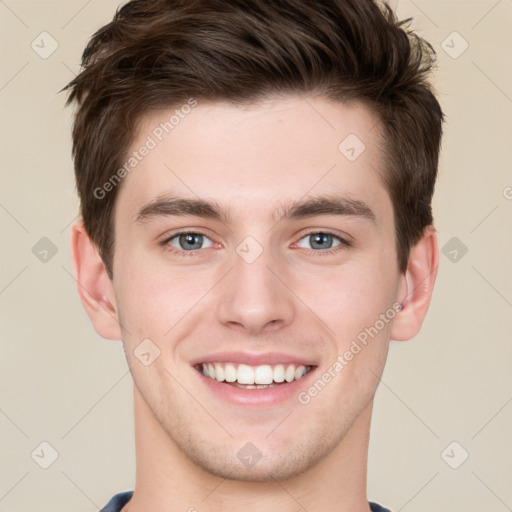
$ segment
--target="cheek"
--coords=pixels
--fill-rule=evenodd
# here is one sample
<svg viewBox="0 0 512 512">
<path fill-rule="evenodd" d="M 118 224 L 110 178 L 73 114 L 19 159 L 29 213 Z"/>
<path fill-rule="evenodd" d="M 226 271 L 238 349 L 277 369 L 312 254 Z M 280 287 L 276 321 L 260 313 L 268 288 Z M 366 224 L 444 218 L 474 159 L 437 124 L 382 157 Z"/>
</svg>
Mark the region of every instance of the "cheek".
<svg viewBox="0 0 512 512">
<path fill-rule="evenodd" d="M 369 401 L 372 397 L 385 364 L 392 321 L 396 314 L 393 304 L 393 275 L 388 266 L 386 272 L 374 262 L 370 264 L 352 265 L 334 272 L 329 281 L 328 292 L 316 294 L 311 300 L 315 311 L 332 332 L 332 352 L 325 371 L 329 372 L 327 390 L 322 399 L 318 401 L 318 407 L 327 406 L 335 402 L 343 412 L 339 418 L 355 417 Z M 324 384 L 320 383 L 317 388 L 322 389 Z"/>
<path fill-rule="evenodd" d="M 304 280 L 299 295 L 309 307 L 326 325 L 331 332 L 341 344 L 349 342 L 364 328 L 374 324 L 378 320 L 381 313 L 385 313 L 391 307 L 393 302 L 394 278 L 388 267 L 375 261 L 364 261 L 360 260 L 337 268 L 333 268 L 311 280 Z"/>
<path fill-rule="evenodd" d="M 212 288 L 215 283 L 213 272 L 199 272 L 186 267 L 177 268 L 153 264 L 146 258 L 134 254 L 125 260 L 118 268 L 116 287 L 116 300 L 119 312 L 122 316 L 123 322 L 132 337 L 154 337 L 158 340 L 162 338 L 185 318 L 189 312 L 201 305 L 201 300 L 204 296 L 206 291 Z"/>
</svg>

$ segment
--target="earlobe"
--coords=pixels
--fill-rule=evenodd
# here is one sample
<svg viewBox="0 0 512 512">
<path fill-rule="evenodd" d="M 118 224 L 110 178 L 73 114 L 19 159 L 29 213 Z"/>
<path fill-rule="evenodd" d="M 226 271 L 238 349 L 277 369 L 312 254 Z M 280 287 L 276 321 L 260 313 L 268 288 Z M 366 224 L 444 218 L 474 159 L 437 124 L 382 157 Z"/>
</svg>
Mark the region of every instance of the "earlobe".
<svg viewBox="0 0 512 512">
<path fill-rule="evenodd" d="M 104 339 L 121 340 L 121 331 L 112 283 L 108 276 L 105 266 L 95 246 L 86 232 L 83 222 L 79 220 L 72 225 L 71 240 L 71 249 L 73 269 L 78 291 L 82 304 L 90 319 L 96 332 Z"/>
<path fill-rule="evenodd" d="M 408 267 L 403 279 L 403 286 L 405 290 L 399 298 L 403 308 L 395 317 L 390 337 L 394 340 L 408 340 L 415 336 L 419 331 L 428 310 L 438 270 L 439 258 L 437 234 L 433 226 L 428 226 L 421 238 L 410 251 Z"/>
</svg>

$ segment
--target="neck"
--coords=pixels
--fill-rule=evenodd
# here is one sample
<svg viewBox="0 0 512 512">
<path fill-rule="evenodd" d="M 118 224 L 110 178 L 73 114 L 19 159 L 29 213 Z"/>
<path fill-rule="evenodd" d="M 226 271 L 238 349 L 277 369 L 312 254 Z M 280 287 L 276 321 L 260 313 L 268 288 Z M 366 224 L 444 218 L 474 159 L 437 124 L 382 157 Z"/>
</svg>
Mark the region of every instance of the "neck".
<svg viewBox="0 0 512 512">
<path fill-rule="evenodd" d="M 204 470 L 189 459 L 176 445 L 156 420 L 136 388 L 134 387 L 136 454 L 137 465 L 135 490 L 131 501 L 123 508 L 123 512 L 140 512 L 148 510 L 155 512 L 187 511 L 192 512 L 218 512 L 241 509 L 247 512 L 277 509 L 281 512 L 295 512 L 298 508 L 312 512 L 370 512 L 366 496 L 366 471 L 372 401 L 360 414 L 346 435 L 331 453 L 315 465 L 296 477 L 286 480 L 272 480 L 268 482 L 251 482 L 223 479 Z"/>
</svg>

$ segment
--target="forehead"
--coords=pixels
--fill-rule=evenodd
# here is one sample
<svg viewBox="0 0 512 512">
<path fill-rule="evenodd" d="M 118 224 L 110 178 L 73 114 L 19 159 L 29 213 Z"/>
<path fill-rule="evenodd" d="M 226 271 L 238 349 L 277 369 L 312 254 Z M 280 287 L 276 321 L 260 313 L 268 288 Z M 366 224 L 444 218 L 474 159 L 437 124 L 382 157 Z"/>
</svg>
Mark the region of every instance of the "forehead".
<svg viewBox="0 0 512 512">
<path fill-rule="evenodd" d="M 377 116 L 360 102 L 350 104 L 303 96 L 268 97 L 256 103 L 242 106 L 224 102 L 195 101 L 147 114 L 140 122 L 137 135 L 126 158 L 136 159 L 136 165 L 126 174 L 116 207 L 133 216 L 145 204 L 164 194 L 194 198 L 209 198 L 240 212 L 271 210 L 310 194 L 332 194 L 341 193 L 372 204 L 378 215 L 391 206 L 381 178 L 384 172 L 380 125 Z"/>
</svg>

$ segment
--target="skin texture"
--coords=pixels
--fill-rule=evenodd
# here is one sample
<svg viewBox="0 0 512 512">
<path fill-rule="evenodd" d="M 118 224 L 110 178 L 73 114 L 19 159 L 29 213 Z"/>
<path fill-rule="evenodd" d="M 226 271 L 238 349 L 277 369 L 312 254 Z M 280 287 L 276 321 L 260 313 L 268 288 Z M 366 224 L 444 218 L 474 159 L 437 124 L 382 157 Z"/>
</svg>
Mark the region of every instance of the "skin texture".
<svg viewBox="0 0 512 512">
<path fill-rule="evenodd" d="M 82 303 L 100 337 L 122 339 L 134 383 L 137 465 L 135 493 L 124 512 L 190 510 L 218 512 L 232 509 L 296 511 L 369 511 L 366 495 L 366 467 L 370 422 L 374 394 L 385 364 L 390 339 L 406 340 L 418 333 L 429 304 L 437 272 L 438 252 L 436 229 L 429 225 L 420 241 L 412 248 L 407 273 L 398 273 L 392 203 L 379 177 L 384 171 L 378 118 L 362 104 L 333 103 L 323 97 L 273 96 L 246 107 L 200 101 L 144 158 L 122 183 L 115 207 L 115 247 L 112 283 L 80 220 L 74 225 L 72 239 L 74 267 Z M 217 351 L 282 352 L 311 360 L 319 376 L 347 351 L 358 335 L 399 302 L 406 306 L 305 405 L 295 397 L 273 406 L 247 407 L 227 403 L 204 385 L 190 362 Z M 342 195 L 365 202 L 375 214 L 375 222 L 362 216 L 323 214 L 276 222 L 273 216 L 288 203 L 328 194 Z M 137 212 L 146 204 L 166 194 L 181 198 L 210 200 L 232 213 L 227 222 L 196 216 L 155 216 L 136 221 Z M 158 125 L 169 118 L 174 109 L 147 114 L 131 149 L 140 148 Z M 177 238 L 163 245 L 168 238 L 184 229 L 205 234 L 202 248 L 186 255 Z M 367 149 L 354 161 L 349 161 L 337 147 L 350 134 L 356 134 Z M 149 367 L 142 364 L 133 351 L 148 337 L 161 353 Z M 328 231 L 352 243 L 347 247 L 332 237 L 333 252 L 313 247 L 309 235 Z M 263 251 L 256 260 L 248 264 L 235 250 L 250 235 Z M 249 441 L 263 454 L 258 463 L 246 468 L 236 454 Z"/>
</svg>

